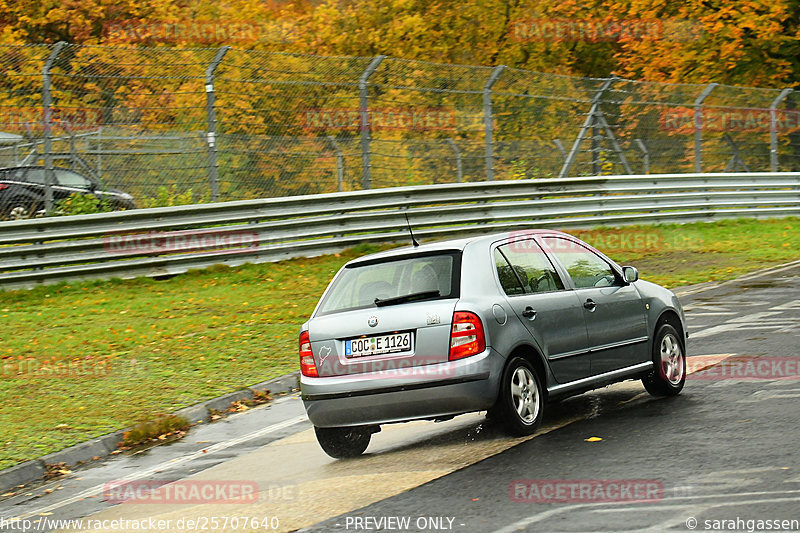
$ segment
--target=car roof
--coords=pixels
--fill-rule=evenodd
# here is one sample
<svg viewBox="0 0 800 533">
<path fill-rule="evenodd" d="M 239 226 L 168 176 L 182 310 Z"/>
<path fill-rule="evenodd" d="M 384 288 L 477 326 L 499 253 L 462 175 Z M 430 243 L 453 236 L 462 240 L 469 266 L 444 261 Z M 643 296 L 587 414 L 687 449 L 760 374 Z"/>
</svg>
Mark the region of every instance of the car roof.
<svg viewBox="0 0 800 533">
<path fill-rule="evenodd" d="M 33 169 L 41 169 L 46 168 L 42 165 L 25 165 L 21 166 L 17 166 L 5 167 L 0 168 L 0 171 L 10 170 Z M 52 169 L 68 170 L 72 170 L 65 167 L 57 166 L 53 166 Z M 73 170 L 73 172 L 80 173 L 79 171 Z"/>
<path fill-rule="evenodd" d="M 535 234 L 539 235 L 544 234 L 551 235 L 555 234 L 562 235 L 568 235 L 558 230 L 542 229 L 522 229 L 508 232 L 503 232 L 464 238 L 437 241 L 421 244 L 417 247 L 411 246 L 405 246 L 367 255 L 350 261 L 346 266 L 356 266 L 363 262 L 370 262 L 376 260 L 441 251 L 463 250 L 468 245 L 490 244 L 497 241 L 507 239 Z"/>
</svg>

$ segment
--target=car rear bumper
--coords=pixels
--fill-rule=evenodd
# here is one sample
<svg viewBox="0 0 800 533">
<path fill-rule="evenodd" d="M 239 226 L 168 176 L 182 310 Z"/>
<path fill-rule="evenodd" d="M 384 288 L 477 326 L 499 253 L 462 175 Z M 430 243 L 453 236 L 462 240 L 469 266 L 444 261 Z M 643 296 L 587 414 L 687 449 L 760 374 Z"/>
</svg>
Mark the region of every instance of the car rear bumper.
<svg viewBox="0 0 800 533">
<path fill-rule="evenodd" d="M 489 348 L 480 354 L 457 361 L 396 370 L 344 376 L 313 378 L 301 376 L 302 398 L 310 420 L 317 427 L 330 427 L 379 424 L 429 418 L 434 418 L 487 409 L 495 402 L 504 361 L 500 355 Z"/>
</svg>

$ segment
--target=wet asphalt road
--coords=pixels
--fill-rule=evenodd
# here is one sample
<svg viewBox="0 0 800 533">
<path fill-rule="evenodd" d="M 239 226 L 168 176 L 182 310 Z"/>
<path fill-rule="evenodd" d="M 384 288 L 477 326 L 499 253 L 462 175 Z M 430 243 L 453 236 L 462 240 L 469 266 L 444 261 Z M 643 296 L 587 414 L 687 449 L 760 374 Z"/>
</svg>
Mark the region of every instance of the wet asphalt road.
<svg viewBox="0 0 800 533">
<path fill-rule="evenodd" d="M 64 479 L 26 490 L 0 501 L 0 517 L 25 516 L 41 520 L 42 515 L 61 518 L 119 515 L 126 505 L 114 506 L 103 500 L 103 484 L 121 478 L 176 480 L 204 472 L 221 472 L 222 480 L 249 470 L 262 491 L 290 481 L 278 478 L 279 462 L 287 472 L 305 469 L 310 479 L 320 473 L 340 477 L 316 480 L 325 487 L 290 492 L 294 506 L 285 507 L 284 513 L 307 513 L 300 522 L 308 531 L 690 531 L 691 519 L 697 520 L 696 530 L 737 530 L 714 520 L 740 520 L 740 530 L 755 529 L 747 520 L 800 519 L 800 381 L 776 378 L 775 373 L 795 369 L 800 356 L 800 266 L 765 278 L 729 283 L 707 291 L 681 297 L 689 320 L 689 356 L 714 355 L 713 361 L 735 356 L 775 358 L 769 369 L 756 376 L 758 380 L 711 376 L 711 379 L 689 379 L 683 393 L 675 399 L 653 399 L 634 381 L 549 405 L 544 426 L 554 430 L 522 442 L 503 438 L 480 416 L 467 416 L 442 424 L 400 425 L 376 436 L 367 457 L 348 462 L 327 459 L 310 438 L 300 401 L 291 397 L 192 431 L 185 440 L 132 456 L 117 456 L 75 471 Z M 638 480 L 658 488 L 654 501 L 600 502 L 597 496 L 538 503 L 533 488 L 545 489 L 552 479 L 574 484 L 582 480 L 609 490 L 621 480 Z M 344 476 L 335 469 L 366 475 L 338 495 L 344 502 L 337 505 L 321 505 L 332 498 Z M 374 471 L 395 478 L 393 487 L 380 487 L 367 475 Z M 257 509 L 264 514 L 282 509 L 268 501 Z M 297 447 L 274 448 L 275 445 L 299 436 Z M 794 362 L 794 368 L 773 363 Z M 585 438 L 600 437 L 602 440 L 588 443 Z"/>
</svg>

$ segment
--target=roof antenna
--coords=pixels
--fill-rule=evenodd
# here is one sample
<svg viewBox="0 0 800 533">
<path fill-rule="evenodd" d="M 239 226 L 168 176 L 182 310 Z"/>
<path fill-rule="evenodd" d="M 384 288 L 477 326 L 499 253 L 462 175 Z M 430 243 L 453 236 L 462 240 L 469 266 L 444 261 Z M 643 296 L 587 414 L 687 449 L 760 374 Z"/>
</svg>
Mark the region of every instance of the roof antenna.
<svg viewBox="0 0 800 533">
<path fill-rule="evenodd" d="M 419 246 L 419 242 L 415 239 L 408 217 L 407 213 L 404 213 L 406 219 L 407 225 L 412 241 L 413 245 L 415 248 Z"/>
</svg>

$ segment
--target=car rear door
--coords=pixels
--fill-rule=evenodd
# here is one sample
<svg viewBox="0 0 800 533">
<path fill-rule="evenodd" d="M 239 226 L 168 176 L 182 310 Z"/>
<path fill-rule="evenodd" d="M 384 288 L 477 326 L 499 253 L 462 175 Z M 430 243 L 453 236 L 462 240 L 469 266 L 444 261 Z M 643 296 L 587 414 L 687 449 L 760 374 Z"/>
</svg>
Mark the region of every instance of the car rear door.
<svg viewBox="0 0 800 533">
<path fill-rule="evenodd" d="M 631 284 L 626 283 L 606 259 L 578 241 L 564 236 L 546 236 L 541 239 L 569 276 L 579 300 L 586 323 L 589 345 L 591 352 L 591 374 L 595 375 L 633 365 L 649 359 L 647 344 L 646 309 L 636 288 Z"/>
<path fill-rule="evenodd" d="M 549 259 L 532 236 L 525 236 L 495 247 L 493 253 L 499 281 L 515 314 L 528 330 L 544 353 L 555 379 L 562 383 L 584 378 L 590 375 L 590 365 L 588 353 L 588 340 L 583 310 L 575 291 L 567 290 L 560 276 Z"/>
</svg>

